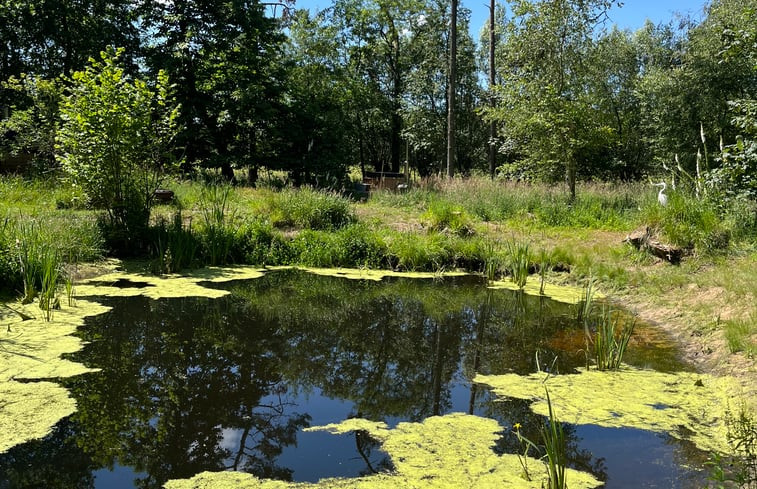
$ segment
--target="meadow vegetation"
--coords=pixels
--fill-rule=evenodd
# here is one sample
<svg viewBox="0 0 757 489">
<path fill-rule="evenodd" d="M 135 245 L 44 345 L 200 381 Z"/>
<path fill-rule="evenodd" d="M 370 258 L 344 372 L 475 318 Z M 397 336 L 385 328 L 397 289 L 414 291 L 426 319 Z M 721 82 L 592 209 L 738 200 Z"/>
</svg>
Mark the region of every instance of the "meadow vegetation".
<svg viewBox="0 0 757 489">
<path fill-rule="evenodd" d="M 347 267 L 437 272 L 461 269 L 494 279 L 508 277 L 520 287 L 528 280 L 564 282 L 582 285 L 591 277 L 598 286 L 634 306 L 683 314 L 693 324 L 692 333 L 702 336 L 719 335 L 726 350 L 752 357 L 755 351 L 757 285 L 754 281 L 757 228 L 753 208 L 743 205 L 723 209 L 683 191 L 671 192 L 668 207 L 658 205 L 654 188 L 644 183 L 628 184 L 588 183 L 580 187 L 576 200 L 550 185 L 517 183 L 478 178 L 420 181 L 405 192 L 377 191 L 366 202 L 356 202 L 339 193 L 308 188 L 242 187 L 204 181 L 174 180 L 167 185 L 177 193 L 173 203 L 154 206 L 149 226 L 128 253 L 110 239 L 107 223 L 94 211 L 82 210 L 76 193 L 52 179 L 45 180 L 5 177 L 0 180 L 2 223 L 0 230 L 0 268 L 4 294 L 30 299 L 45 289 L 45 269 L 58 269 L 61 285 L 75 264 L 108 256 L 149 258 L 153 273 L 173 273 L 197 266 L 242 263 L 267 266 L 292 264 L 321 267 Z M 626 234 L 640 227 L 650 227 L 661 240 L 687 249 L 683 262 L 676 267 L 622 243 Z"/>
</svg>

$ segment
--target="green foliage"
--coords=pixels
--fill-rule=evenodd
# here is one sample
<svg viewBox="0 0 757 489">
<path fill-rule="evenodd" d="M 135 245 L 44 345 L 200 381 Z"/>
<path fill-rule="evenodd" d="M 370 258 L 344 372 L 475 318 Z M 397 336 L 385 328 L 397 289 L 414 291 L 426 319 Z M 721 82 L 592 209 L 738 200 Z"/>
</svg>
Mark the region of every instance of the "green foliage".
<svg viewBox="0 0 757 489">
<path fill-rule="evenodd" d="M 521 289 L 525 286 L 528 279 L 530 263 L 529 243 L 518 243 L 514 241 L 510 241 L 507 246 L 508 250 L 509 266 L 512 281 Z"/>
<path fill-rule="evenodd" d="M 206 2 L 191 1 L 178 4 L 167 2 L 147 2 L 139 9 L 146 64 L 153 74 L 164 72 L 167 79 L 176 84 L 175 97 L 180 106 L 178 113 L 181 129 L 177 137 L 177 145 L 182 148 L 187 162 L 186 169 L 203 166 L 221 168 L 224 177 L 229 180 L 234 179 L 233 166 L 250 169 L 253 177 L 261 160 L 274 160 L 281 149 L 275 129 L 286 124 L 281 109 L 285 102 L 287 62 L 282 59 L 282 23 L 268 14 L 264 7 L 243 2 Z"/>
<path fill-rule="evenodd" d="M 287 190 L 280 193 L 272 194 L 268 203 L 274 224 L 278 226 L 294 226 L 308 229 L 321 230 L 334 230 L 339 229 L 355 221 L 355 217 L 349 201 L 334 192 L 316 190 L 309 187 L 305 187 L 295 190 Z"/>
<path fill-rule="evenodd" d="M 305 229 L 298 234 L 292 242 L 292 246 L 297 263 L 307 266 L 318 267 L 335 267 L 340 266 L 342 262 L 343 250 L 339 247 L 336 235 L 329 232 L 307 229 Z"/>
<path fill-rule="evenodd" d="M 203 246 L 203 252 L 208 263 L 212 265 L 220 265 L 228 263 L 231 259 L 231 253 L 237 237 L 237 230 L 235 226 L 236 216 L 230 208 L 230 199 L 232 195 L 231 186 L 211 184 L 203 188 L 200 203 L 201 218 L 200 233 Z"/>
<path fill-rule="evenodd" d="M 290 240 L 285 237 L 266 220 L 255 219 L 245 225 L 241 232 L 241 254 L 245 263 L 256 265 L 287 265 L 295 262 L 294 251 Z"/>
<path fill-rule="evenodd" d="M 606 145 L 613 130 L 604 123 L 590 88 L 594 74 L 589 71 L 585 62 L 592 48 L 595 21 L 613 3 L 607 0 L 544 2 L 518 0 L 512 4 L 513 17 L 505 26 L 505 42 L 501 49 L 504 58 L 498 71 L 503 74 L 503 82 L 497 88 L 503 103 L 489 112 L 489 119 L 502 124 L 502 135 L 512 156 L 519 155 L 521 168 L 535 167 L 537 174 L 554 180 L 558 172 L 564 172 L 572 199 L 576 196 L 575 187 L 579 162 L 597 146 Z"/>
<path fill-rule="evenodd" d="M 682 192 L 669 192 L 667 206 L 661 206 L 656 203 L 646 206 L 642 211 L 644 221 L 652 228 L 659 230 L 662 234 L 671 244 L 685 248 L 693 249 L 699 253 L 713 253 L 725 251 L 729 247 L 730 237 L 730 232 L 725 226 L 715 207 L 708 200 L 700 199 Z"/>
<path fill-rule="evenodd" d="M 565 474 L 567 465 L 567 446 L 563 426 L 554 413 L 548 389 L 545 386 L 545 391 L 547 402 L 549 415 L 546 424 L 541 427 L 542 440 L 546 451 L 546 462 L 548 477 L 547 489 L 564 489 L 568 488 Z"/>
<path fill-rule="evenodd" d="M 435 199 L 429 205 L 427 210 L 420 218 L 428 223 L 429 229 L 441 232 L 448 232 L 460 236 L 468 236 L 474 233 L 470 216 L 467 213 L 461 206 L 453 204 L 443 199 Z"/>
<path fill-rule="evenodd" d="M 12 93 L 11 98 L 19 99 L 18 103 L 10 108 L 10 113 L 8 119 L 0 119 L 0 159 L 15 158 L 20 162 L 28 158 L 37 171 L 42 172 L 49 171 L 54 168 L 55 139 L 58 110 L 61 93 L 58 81 L 45 79 L 39 76 L 22 74 L 18 78 L 12 77 L 5 81 L 0 81 L 0 90 L 6 90 Z M 19 170 L 23 172 L 28 169 L 22 166 Z"/>
<path fill-rule="evenodd" d="M 60 104 L 61 124 L 57 136 L 58 154 L 61 164 L 72 184 L 81 188 L 90 205 L 107 210 L 110 225 L 125 230 L 127 237 L 140 235 L 147 224 L 153 199 L 153 193 L 162 180 L 164 170 L 171 164 L 170 148 L 177 129 L 177 108 L 173 106 L 167 76 L 160 72 L 153 90 L 143 80 L 129 78 L 121 64 L 122 49 L 110 49 L 101 53 L 99 61 L 92 59 L 86 69 L 73 74 Z"/>
<path fill-rule="evenodd" d="M 739 131 L 735 143 L 727 146 L 723 149 L 720 160 L 720 167 L 708 172 L 706 177 L 708 185 L 718 198 L 725 202 L 738 201 L 757 202 L 757 100 L 752 100 L 739 100 L 731 102 L 731 109 L 735 115 L 734 122 Z"/>
<path fill-rule="evenodd" d="M 635 326 L 635 319 L 629 320 L 621 315 L 619 311 L 614 311 L 610 308 L 603 308 L 599 315 L 584 322 L 587 336 L 587 344 L 590 343 L 594 354 L 595 366 L 599 371 L 620 369 L 622 359 Z"/>
<path fill-rule="evenodd" d="M 342 255 L 344 266 L 374 268 L 383 268 L 387 266 L 387 257 L 388 251 L 387 246 L 379 232 L 373 231 L 363 224 L 352 224 L 338 231 L 336 235 L 338 246 L 343 250 Z"/>
</svg>

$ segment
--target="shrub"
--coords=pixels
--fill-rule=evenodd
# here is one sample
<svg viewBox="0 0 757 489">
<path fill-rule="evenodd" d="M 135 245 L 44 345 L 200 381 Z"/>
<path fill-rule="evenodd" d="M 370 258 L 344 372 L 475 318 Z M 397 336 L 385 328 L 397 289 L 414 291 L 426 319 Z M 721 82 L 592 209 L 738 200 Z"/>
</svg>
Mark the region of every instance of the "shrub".
<svg viewBox="0 0 757 489">
<path fill-rule="evenodd" d="M 353 224 L 344 228 L 337 233 L 337 245 L 342 251 L 342 265 L 354 267 L 383 268 L 387 263 L 387 246 L 379 234 L 360 224 Z"/>
<path fill-rule="evenodd" d="M 126 230 L 125 239 L 140 235 L 147 225 L 154 192 L 162 178 L 164 167 L 170 159 L 170 147 L 177 130 L 178 108 L 172 104 L 167 75 L 159 72 L 154 91 L 143 80 L 130 80 L 118 63 L 123 50 L 110 48 L 100 54 L 100 62 L 92 59 L 84 71 L 74 73 L 60 104 L 61 123 L 57 136 L 57 152 L 63 168 L 73 184 L 81 188 L 89 203 L 93 207 L 105 209 L 111 226 Z"/>
<path fill-rule="evenodd" d="M 267 221 L 255 219 L 248 223 L 241 231 L 241 252 L 245 263 L 256 265 L 284 265 L 291 264 L 295 260 L 293 247 L 291 241 L 287 239 Z"/>
<path fill-rule="evenodd" d="M 306 229 L 299 233 L 292 243 L 292 248 L 296 262 L 302 265 L 316 267 L 333 267 L 340 266 L 343 262 L 343 251 L 338 245 L 338 238 L 335 234 L 323 231 Z"/>
</svg>

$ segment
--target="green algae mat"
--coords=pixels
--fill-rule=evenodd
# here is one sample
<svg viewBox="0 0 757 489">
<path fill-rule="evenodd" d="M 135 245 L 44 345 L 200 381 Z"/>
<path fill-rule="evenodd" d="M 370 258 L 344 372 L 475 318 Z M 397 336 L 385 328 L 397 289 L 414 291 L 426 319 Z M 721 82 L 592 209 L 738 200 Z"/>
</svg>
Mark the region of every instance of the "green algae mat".
<svg viewBox="0 0 757 489">
<path fill-rule="evenodd" d="M 538 443 L 545 410 L 544 385 L 548 387 L 560 420 L 570 423 L 571 464 L 582 469 L 567 472 L 570 488 L 597 487 L 609 477 L 646 477 L 615 468 L 613 454 L 582 448 L 583 426 L 589 426 L 618 443 L 630 427 L 641 444 L 658 444 L 677 461 L 664 462 L 664 476 L 701 481 L 700 456 L 710 449 L 726 453 L 721 416 L 733 391 L 725 380 L 682 372 L 664 345 L 639 338 L 629 353 L 629 363 L 656 367 L 659 371 L 628 367 L 617 373 L 586 372 L 573 317 L 580 290 L 547 286 L 543 292 L 557 300 L 545 300 L 536 290 L 511 291 L 508 282 L 489 284 L 473 276 L 316 269 L 217 267 L 182 275 L 160 277 L 116 271 L 76 284 L 76 301 L 54 312 L 53 321 L 46 323 L 36 305 L 23 306 L 23 313 L 37 318 L 26 321 L 4 308 L 0 324 L 0 478 L 46 486 L 95 482 L 94 487 L 360 487 L 542 487 L 547 476 L 539 453 L 526 453 L 512 426 Z M 569 375 L 532 374 L 536 358 L 557 366 Z M 105 472 L 108 485 L 97 486 L 97 479 Z M 687 442 L 701 449 L 690 456 Z"/>
</svg>

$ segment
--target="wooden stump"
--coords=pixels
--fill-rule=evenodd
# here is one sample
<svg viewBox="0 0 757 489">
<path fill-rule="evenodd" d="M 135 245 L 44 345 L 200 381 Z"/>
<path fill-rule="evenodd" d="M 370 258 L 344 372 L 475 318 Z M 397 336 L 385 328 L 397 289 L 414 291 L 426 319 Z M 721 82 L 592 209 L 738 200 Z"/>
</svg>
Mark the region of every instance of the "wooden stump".
<svg viewBox="0 0 757 489">
<path fill-rule="evenodd" d="M 683 255 L 685 250 L 674 246 L 662 243 L 658 240 L 648 227 L 638 229 L 627 236 L 623 241 L 630 244 L 639 250 L 646 251 L 673 264 L 679 264 Z"/>
</svg>

